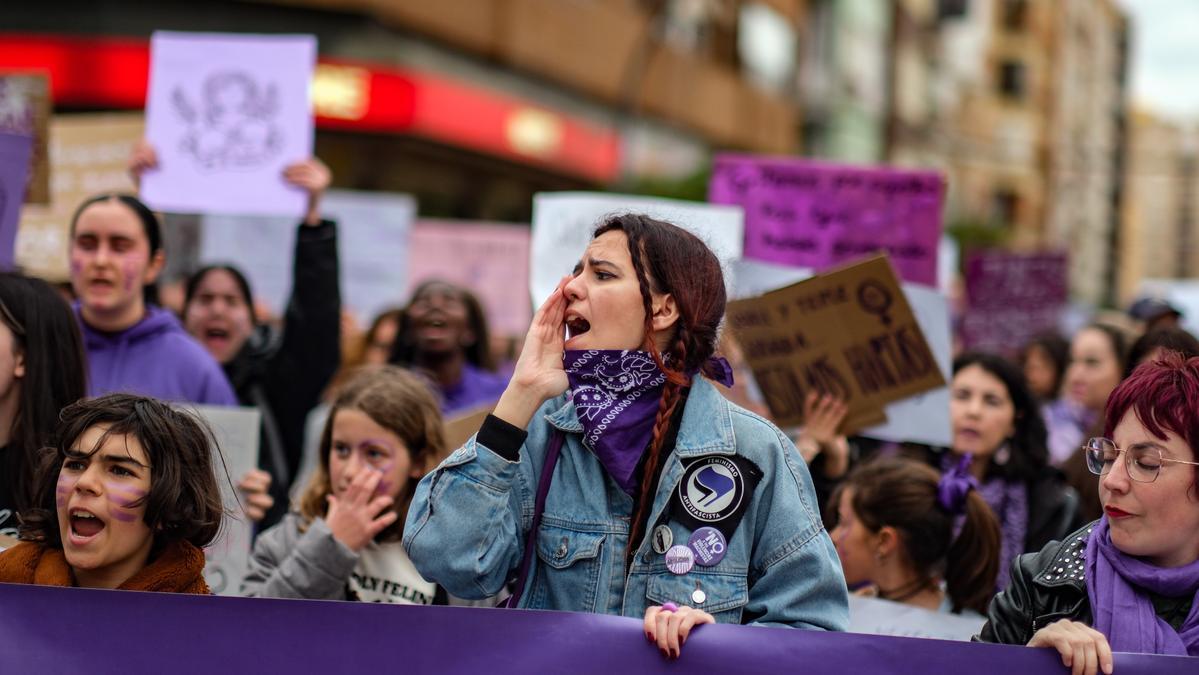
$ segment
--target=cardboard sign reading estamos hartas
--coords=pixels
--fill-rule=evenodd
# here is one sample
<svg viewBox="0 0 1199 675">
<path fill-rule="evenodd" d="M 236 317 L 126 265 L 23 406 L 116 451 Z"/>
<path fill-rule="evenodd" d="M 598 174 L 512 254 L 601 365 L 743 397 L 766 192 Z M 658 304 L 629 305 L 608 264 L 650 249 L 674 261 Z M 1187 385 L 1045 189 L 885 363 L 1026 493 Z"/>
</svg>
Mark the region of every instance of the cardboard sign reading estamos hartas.
<svg viewBox="0 0 1199 675">
<path fill-rule="evenodd" d="M 848 403 L 849 411 L 841 429 L 846 434 L 886 421 L 884 406 L 946 384 L 887 257 L 879 255 L 826 273 L 758 297 L 732 302 L 727 307 L 728 324 L 742 349 L 776 423 L 784 427 L 802 424 L 805 397 L 813 391 L 835 395 Z"/>
</svg>

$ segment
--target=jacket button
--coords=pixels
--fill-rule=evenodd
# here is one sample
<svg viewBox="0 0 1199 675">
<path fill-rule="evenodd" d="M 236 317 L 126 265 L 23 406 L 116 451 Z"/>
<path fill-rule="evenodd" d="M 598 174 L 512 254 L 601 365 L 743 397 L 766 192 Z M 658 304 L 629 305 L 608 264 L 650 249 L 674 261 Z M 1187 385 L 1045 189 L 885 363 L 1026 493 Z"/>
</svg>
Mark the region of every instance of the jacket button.
<svg viewBox="0 0 1199 675">
<path fill-rule="evenodd" d="M 567 537 L 563 537 L 559 547 L 555 552 L 554 557 L 558 559 L 564 558 L 567 554 L 569 549 L 569 541 Z"/>
</svg>

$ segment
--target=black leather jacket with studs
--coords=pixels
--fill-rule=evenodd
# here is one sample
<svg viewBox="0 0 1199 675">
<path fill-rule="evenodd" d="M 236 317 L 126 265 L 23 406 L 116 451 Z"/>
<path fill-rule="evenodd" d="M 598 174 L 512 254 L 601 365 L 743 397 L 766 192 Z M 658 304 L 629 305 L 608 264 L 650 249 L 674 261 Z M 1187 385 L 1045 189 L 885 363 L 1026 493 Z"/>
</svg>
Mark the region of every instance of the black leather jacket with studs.
<svg viewBox="0 0 1199 675">
<path fill-rule="evenodd" d="M 1085 562 L 1084 557 L 1088 536 L 1097 521 L 1078 529 L 1061 541 L 1052 541 L 1039 552 L 1020 555 L 1012 568 L 1012 575 L 1009 586 L 993 599 L 988 609 L 987 621 L 976 640 L 1004 644 L 1025 645 L 1039 629 L 1063 618 L 1091 625 L 1093 617 L 1085 581 Z"/>
</svg>

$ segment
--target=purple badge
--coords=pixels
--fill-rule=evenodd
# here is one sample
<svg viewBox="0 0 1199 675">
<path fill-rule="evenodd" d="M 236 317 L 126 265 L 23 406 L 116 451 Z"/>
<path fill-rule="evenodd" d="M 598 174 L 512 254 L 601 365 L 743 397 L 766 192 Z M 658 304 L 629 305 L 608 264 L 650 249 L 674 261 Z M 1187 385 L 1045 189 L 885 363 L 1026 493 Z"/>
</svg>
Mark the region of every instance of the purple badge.
<svg viewBox="0 0 1199 675">
<path fill-rule="evenodd" d="M 689 547 L 694 555 L 695 563 L 702 566 L 713 566 L 718 564 L 725 556 L 727 545 L 724 535 L 717 529 L 710 527 L 702 527 L 695 531 L 689 539 Z"/>
<path fill-rule="evenodd" d="M 665 556 L 666 564 L 669 570 L 676 575 L 683 575 L 689 572 L 694 566 L 694 557 L 692 551 L 689 547 L 681 545 L 675 545 L 668 550 Z"/>
</svg>

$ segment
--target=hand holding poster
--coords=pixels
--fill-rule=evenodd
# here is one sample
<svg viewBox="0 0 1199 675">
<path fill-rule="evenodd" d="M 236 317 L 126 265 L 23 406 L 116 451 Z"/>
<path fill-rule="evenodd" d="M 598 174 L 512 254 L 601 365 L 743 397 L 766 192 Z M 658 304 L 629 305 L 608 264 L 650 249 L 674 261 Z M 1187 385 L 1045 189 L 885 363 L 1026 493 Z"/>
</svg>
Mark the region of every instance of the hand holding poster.
<svg viewBox="0 0 1199 675">
<path fill-rule="evenodd" d="M 709 202 L 740 205 L 745 209 L 745 257 L 777 264 L 821 270 L 881 250 L 889 254 L 902 280 L 937 286 L 937 258 L 942 225 L 941 218 L 944 184 L 939 173 L 844 166 L 786 158 L 722 154 L 716 157 L 709 189 Z"/>
<path fill-rule="evenodd" d="M 878 256 L 755 298 L 728 303 L 728 324 L 740 345 L 777 424 L 790 427 L 802 423 L 804 400 L 810 391 L 828 392 L 845 400 L 850 408 L 842 430 L 845 434 L 886 420 L 882 410 L 889 403 L 945 385 L 945 380 L 886 257 Z"/>
<path fill-rule="evenodd" d="M 283 182 L 284 167 L 312 156 L 313 128 L 309 91 L 316 57 L 316 38 L 302 35 L 242 35 L 159 32 L 152 35 L 150 80 L 146 106 L 147 140 L 157 150 L 159 168 L 142 175 L 142 198 L 155 209 L 172 212 L 301 215 L 305 204 L 304 192 Z"/>
<path fill-rule="evenodd" d="M 48 75 L 36 73 L 13 73 L 0 75 L 0 132 L 33 137 L 33 142 L 27 175 L 27 184 L 22 191 L 24 203 L 47 204 L 50 200 L 48 148 L 49 122 L 51 112 L 51 101 Z M 18 195 L 18 204 L 23 198 Z"/>
<path fill-rule="evenodd" d="M 15 241 L 22 204 L 22 197 L 25 192 L 33 143 L 31 136 L 6 133 L 0 133 L 0 269 L 8 269 L 13 266 Z"/>
</svg>

